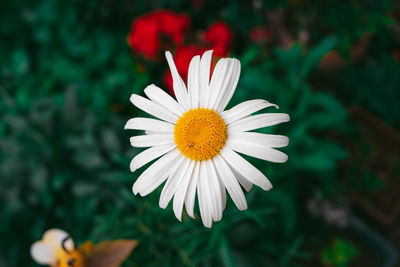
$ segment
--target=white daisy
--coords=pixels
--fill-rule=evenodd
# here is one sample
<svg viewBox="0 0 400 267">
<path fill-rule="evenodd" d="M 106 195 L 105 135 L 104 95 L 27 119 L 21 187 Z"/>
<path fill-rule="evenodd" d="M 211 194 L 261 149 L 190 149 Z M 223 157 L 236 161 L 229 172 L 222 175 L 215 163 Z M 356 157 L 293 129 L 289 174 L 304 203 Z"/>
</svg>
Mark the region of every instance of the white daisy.
<svg viewBox="0 0 400 267">
<path fill-rule="evenodd" d="M 130 140 L 132 147 L 150 147 L 133 158 L 129 167 L 133 172 L 150 162 L 159 158 L 139 176 L 133 186 L 133 193 L 144 196 L 150 193 L 166 181 L 161 194 L 159 204 L 161 208 L 166 208 L 172 197 L 175 216 L 180 220 L 184 203 L 189 216 L 194 217 L 194 207 L 196 191 L 198 198 L 200 214 L 204 225 L 210 228 L 213 221 L 219 221 L 226 206 L 226 189 L 239 210 L 247 209 L 246 199 L 240 185 L 248 192 L 254 184 L 267 191 L 273 187 L 266 176 L 236 152 L 264 160 L 281 163 L 287 161 L 288 156 L 274 148 L 288 146 L 288 138 L 284 136 L 250 132 L 253 130 L 289 121 L 289 115 L 281 113 L 250 115 L 270 106 L 279 107 L 262 99 L 246 101 L 228 110 L 224 110 L 235 91 L 240 75 L 240 62 L 234 58 L 224 58 L 219 60 L 210 79 L 212 51 L 207 51 L 201 56 L 194 56 L 189 65 L 187 88 L 178 72 L 170 52 L 165 53 L 173 78 L 173 84 L 176 100 L 155 85 L 149 85 L 144 91 L 148 99 L 133 93 L 130 100 L 134 105 L 158 119 L 133 117 L 125 124 L 125 129 L 144 130 L 146 135 L 133 136 Z"/>
</svg>

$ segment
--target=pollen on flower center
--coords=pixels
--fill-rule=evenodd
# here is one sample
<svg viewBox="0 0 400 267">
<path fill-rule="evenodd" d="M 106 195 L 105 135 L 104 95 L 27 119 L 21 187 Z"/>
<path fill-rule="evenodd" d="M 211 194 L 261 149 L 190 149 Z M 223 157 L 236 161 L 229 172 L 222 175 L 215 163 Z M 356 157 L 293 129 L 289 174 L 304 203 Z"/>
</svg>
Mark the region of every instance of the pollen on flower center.
<svg viewBox="0 0 400 267">
<path fill-rule="evenodd" d="M 205 160 L 210 159 L 217 155 L 224 145 L 227 138 L 227 128 L 225 122 L 218 113 L 213 110 L 204 108 L 199 108 L 197 109 L 189 110 L 181 116 L 175 125 L 174 132 L 174 140 L 178 148 L 183 155 L 193 160 Z"/>
</svg>

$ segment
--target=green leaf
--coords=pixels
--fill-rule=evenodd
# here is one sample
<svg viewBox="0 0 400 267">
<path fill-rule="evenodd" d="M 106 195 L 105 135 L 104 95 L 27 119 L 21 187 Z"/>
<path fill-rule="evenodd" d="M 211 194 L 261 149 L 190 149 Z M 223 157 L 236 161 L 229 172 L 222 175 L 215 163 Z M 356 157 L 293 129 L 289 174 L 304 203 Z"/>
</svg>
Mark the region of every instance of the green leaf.
<svg viewBox="0 0 400 267">
<path fill-rule="evenodd" d="M 335 47 L 337 43 L 337 38 L 334 36 L 330 37 L 328 37 L 323 40 L 308 53 L 303 62 L 300 68 L 299 76 L 304 79 L 308 76 L 311 71 L 315 68 L 324 55 Z"/>
<path fill-rule="evenodd" d="M 236 266 L 235 261 L 233 257 L 231 249 L 229 246 L 228 242 L 226 241 L 226 237 L 222 237 L 220 242 L 219 251 L 220 258 L 223 264 L 223 266 L 228 267 L 234 267 Z"/>
</svg>

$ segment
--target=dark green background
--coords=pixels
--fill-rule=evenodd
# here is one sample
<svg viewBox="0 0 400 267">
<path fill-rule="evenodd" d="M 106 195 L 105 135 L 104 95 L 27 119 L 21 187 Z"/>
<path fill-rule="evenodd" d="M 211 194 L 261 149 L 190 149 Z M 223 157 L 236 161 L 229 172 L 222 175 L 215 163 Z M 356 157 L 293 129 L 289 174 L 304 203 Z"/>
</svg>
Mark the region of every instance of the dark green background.
<svg viewBox="0 0 400 267">
<path fill-rule="evenodd" d="M 400 66 L 394 55 L 400 50 L 399 22 L 396 18 L 396 4 L 386 0 L 378 1 L 204 1 L 200 8 L 194 10 L 191 1 L 112 1 L 108 0 L 66 1 L 46 0 L 40 1 L 0 0 L 0 257 L 0 266 L 35 266 L 29 254 L 30 245 L 49 228 L 60 228 L 69 232 L 77 244 L 89 239 L 98 242 L 106 239 L 131 238 L 139 240 L 140 244 L 124 266 L 370 266 L 380 261 L 365 247 L 365 241 L 351 235 L 351 230 L 335 227 L 321 218 L 311 216 L 307 208 L 310 199 L 326 200 L 347 207 L 386 240 L 398 230 L 398 222 L 386 227 L 353 206 L 349 197 L 358 192 L 367 202 L 378 191 L 391 185 L 379 178 L 380 171 L 398 179 L 400 171 L 398 148 L 393 144 L 391 161 L 386 165 L 376 162 L 377 168 L 369 168 L 371 160 L 377 155 L 380 145 L 369 141 L 356 118 L 349 113 L 349 108 L 356 104 L 380 119 L 387 127 L 400 128 Z M 273 183 L 274 189 L 267 193 L 256 187 L 247 196 L 249 210 L 240 213 L 229 199 L 222 222 L 215 223 L 212 229 L 204 228 L 200 219 L 192 220 L 184 213 L 182 224 L 176 220 L 170 206 L 165 211 L 157 206 L 160 189 L 144 198 L 131 194 L 131 187 L 140 172 L 129 173 L 129 160 L 140 151 L 129 145 L 129 133 L 123 130 L 125 122 L 139 113 L 129 102 L 130 94 L 143 92 L 146 85 L 154 83 L 164 88 L 162 77 L 167 65 L 164 59 L 152 63 L 134 55 L 126 43 L 131 23 L 138 16 L 162 8 L 187 13 L 191 20 L 192 35 L 216 21 L 225 21 L 235 34 L 230 53 L 242 61 L 242 72 L 237 91 L 230 105 L 249 99 L 262 98 L 278 104 L 281 111 L 290 114 L 291 122 L 265 131 L 290 136 L 290 145 L 282 150 L 290 156 L 286 164 L 274 164 L 257 160 L 251 160 Z M 252 28 L 260 24 L 272 27 L 269 13 L 283 10 L 286 29 L 295 41 L 289 48 L 282 48 L 276 34 L 266 43 L 255 43 L 248 37 Z M 339 69 L 322 69 L 317 67 L 321 59 L 331 50 L 338 50 L 346 65 Z M 353 61 L 351 50 L 366 33 L 371 39 L 361 56 Z M 305 45 L 297 41 L 301 31 L 307 32 L 310 38 Z M 349 145 L 360 149 L 365 158 L 354 158 Z"/>
</svg>

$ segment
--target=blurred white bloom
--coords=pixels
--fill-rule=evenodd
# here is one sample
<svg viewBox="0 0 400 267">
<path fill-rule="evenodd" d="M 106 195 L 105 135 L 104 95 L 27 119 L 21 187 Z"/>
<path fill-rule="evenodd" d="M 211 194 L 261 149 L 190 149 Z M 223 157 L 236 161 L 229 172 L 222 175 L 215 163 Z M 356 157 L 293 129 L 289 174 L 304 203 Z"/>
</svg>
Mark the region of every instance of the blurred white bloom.
<svg viewBox="0 0 400 267">
<path fill-rule="evenodd" d="M 55 266 L 60 258 L 66 253 L 74 250 L 74 245 L 73 241 L 65 231 L 58 229 L 50 229 L 45 232 L 41 240 L 34 243 L 31 247 L 31 255 L 34 260 L 39 264 Z"/>
<path fill-rule="evenodd" d="M 273 187 L 266 176 L 236 152 L 268 161 L 281 163 L 287 160 L 287 155 L 275 149 L 288 145 L 288 138 L 284 136 L 250 132 L 253 130 L 289 121 L 289 115 L 281 113 L 250 115 L 270 106 L 279 107 L 262 99 L 246 101 L 228 110 L 224 110 L 235 91 L 240 75 L 240 62 L 234 58 L 224 58 L 219 60 L 210 79 L 212 51 L 207 51 L 201 56 L 195 56 L 189 65 L 187 87 L 178 73 L 170 51 L 165 53 L 173 78 L 173 84 L 176 100 L 155 85 L 149 85 L 144 91 L 149 99 L 133 94 L 130 99 L 134 105 L 158 119 L 133 117 L 125 124 L 125 129 L 145 130 L 145 135 L 134 136 L 130 140 L 133 147 L 151 147 L 133 158 L 129 167 L 133 172 L 150 162 L 159 158 L 141 174 L 133 186 L 133 193 L 144 196 L 152 192 L 165 181 L 159 203 L 161 208 L 165 208 L 173 197 L 173 209 L 176 216 L 180 221 L 184 202 L 189 216 L 194 217 L 194 207 L 196 191 L 198 198 L 200 212 L 203 223 L 206 227 L 211 227 L 213 221 L 219 221 L 226 205 L 226 189 L 239 210 L 244 210 L 248 207 L 241 186 L 248 192 L 254 184 L 267 191 Z"/>
</svg>

